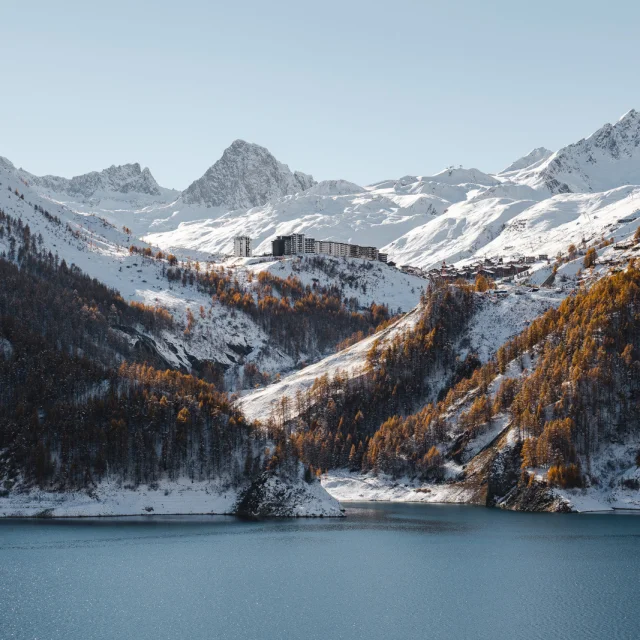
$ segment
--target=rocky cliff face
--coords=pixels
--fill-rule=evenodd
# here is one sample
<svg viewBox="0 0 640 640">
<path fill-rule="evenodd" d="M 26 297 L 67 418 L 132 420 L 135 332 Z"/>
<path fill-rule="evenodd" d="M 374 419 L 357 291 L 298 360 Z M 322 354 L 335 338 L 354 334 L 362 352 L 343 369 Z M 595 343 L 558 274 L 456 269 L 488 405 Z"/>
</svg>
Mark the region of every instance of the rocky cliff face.
<svg viewBox="0 0 640 640">
<path fill-rule="evenodd" d="M 237 139 L 225 151 L 220 159 L 199 179 L 194 182 L 183 192 L 182 199 L 187 204 L 214 207 L 225 207 L 230 210 L 251 208 L 286 195 L 303 191 L 316 184 L 311 176 L 297 171 L 292 173 L 287 165 L 280 163 L 266 148 Z"/>
<path fill-rule="evenodd" d="M 248 489 L 241 497 L 234 511 L 236 515 L 253 518 L 260 517 L 340 517 L 344 515 L 337 500 L 330 496 L 315 478 L 308 482 L 303 479 L 301 474 L 295 478 L 283 477 L 273 472 L 267 471 L 254 481 Z"/>
</svg>

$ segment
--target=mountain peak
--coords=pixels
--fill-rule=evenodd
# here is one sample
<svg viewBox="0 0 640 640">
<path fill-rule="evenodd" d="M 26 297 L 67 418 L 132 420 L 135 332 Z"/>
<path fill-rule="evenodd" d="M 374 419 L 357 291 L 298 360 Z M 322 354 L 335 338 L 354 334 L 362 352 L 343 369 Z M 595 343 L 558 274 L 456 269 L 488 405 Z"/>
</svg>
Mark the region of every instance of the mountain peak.
<svg viewBox="0 0 640 640">
<path fill-rule="evenodd" d="M 242 139 L 235 139 L 227 149 L 227 150 L 232 149 L 247 148 L 258 147 L 264 150 L 264 148 L 257 144 L 248 142 Z"/>
<path fill-rule="evenodd" d="M 549 158 L 553 153 L 552 151 L 544 147 L 539 147 L 534 149 L 524 156 L 515 161 L 502 171 L 500 173 L 502 174 L 520 170 L 527 168 Z"/>
<path fill-rule="evenodd" d="M 635 122 L 640 120 L 640 112 L 632 108 L 621 117 L 618 121 L 618 123 L 624 123 Z"/>
<path fill-rule="evenodd" d="M 511 179 L 536 188 L 546 188 L 553 194 L 572 192 L 580 193 L 605 191 L 629 184 L 638 184 L 640 180 L 640 113 L 632 108 L 614 124 L 606 123 L 591 135 L 561 149 L 544 162 L 525 168 Z"/>
<path fill-rule="evenodd" d="M 225 149 L 220 159 L 206 171 L 202 177 L 194 182 L 182 194 L 184 203 L 212 207 L 226 207 L 230 210 L 239 209 L 248 209 L 289 194 L 303 191 L 316 184 L 311 176 L 297 171 L 292 173 L 287 165 L 280 163 L 265 147 L 238 139 Z"/>
</svg>

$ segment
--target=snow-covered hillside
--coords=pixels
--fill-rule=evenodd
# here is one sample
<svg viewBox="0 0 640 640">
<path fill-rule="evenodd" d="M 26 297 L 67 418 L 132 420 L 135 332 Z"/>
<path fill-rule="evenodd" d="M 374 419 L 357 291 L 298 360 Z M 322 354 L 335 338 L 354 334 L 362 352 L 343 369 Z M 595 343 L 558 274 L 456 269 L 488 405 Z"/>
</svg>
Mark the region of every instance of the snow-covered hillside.
<svg viewBox="0 0 640 640">
<path fill-rule="evenodd" d="M 318 239 L 335 240 L 380 247 L 386 237 L 400 235 L 445 210 L 449 203 L 432 195 L 399 193 L 394 189 L 359 189 L 354 193 L 345 181 L 328 181 L 306 191 L 285 197 L 260 207 L 229 212 L 214 218 L 181 223 L 177 228 L 157 233 L 150 233 L 145 236 L 148 241 L 165 248 L 184 247 L 212 253 L 231 253 L 233 245 L 233 237 L 242 234 L 252 236 L 255 255 L 271 251 L 271 241 L 275 236 L 299 232 Z M 192 219 L 192 211 L 178 211 L 176 217 L 187 215 Z M 154 223 L 152 230 L 159 226 Z"/>
<path fill-rule="evenodd" d="M 640 187 L 621 187 L 604 193 L 560 194 L 540 201 L 506 197 L 469 200 L 452 206 L 446 213 L 384 247 L 399 264 L 409 264 L 425 268 L 437 267 L 444 261 L 450 263 L 488 256 L 522 256 L 544 254 L 554 257 L 560 251 L 565 253 L 569 245 L 592 241 L 601 237 L 619 240 L 635 232 L 640 216 Z"/>
<path fill-rule="evenodd" d="M 276 383 L 248 393 L 240 399 L 239 405 L 246 417 L 250 420 L 259 420 L 264 423 L 271 415 L 276 402 L 285 396 L 290 400 L 292 407 L 297 393 L 312 388 L 315 379 L 326 374 L 331 377 L 338 372 L 346 373 L 353 377 L 358 375 L 362 371 L 366 361 L 366 355 L 375 341 L 379 340 L 381 344 L 387 343 L 397 335 L 406 331 L 415 325 L 420 315 L 420 309 L 416 308 L 386 329 L 363 340 L 352 346 L 288 376 Z"/>
<path fill-rule="evenodd" d="M 414 327 L 419 320 L 422 309 L 418 306 L 389 327 L 341 351 L 287 376 L 277 383 L 247 393 L 240 398 L 239 405 L 248 418 L 264 421 L 269 418 L 276 403 L 285 395 L 290 401 L 290 412 L 295 413 L 295 395 L 310 389 L 317 378 L 324 376 L 331 378 L 338 372 L 356 377 L 364 372 L 368 352 L 377 340 L 380 346 L 390 343 L 396 336 L 401 335 Z M 516 295 L 516 288 L 508 287 L 508 295 L 498 298 L 491 294 L 477 295 L 476 310 L 462 338 L 456 346 L 456 351 L 462 360 L 470 352 L 477 353 L 482 362 L 487 362 L 504 342 L 522 331 L 534 319 L 550 308 L 559 305 L 565 294 L 546 292 L 532 292 L 525 295 Z M 443 378 L 439 384 L 445 383 Z"/>
<path fill-rule="evenodd" d="M 165 334 L 163 343 L 155 345 L 169 365 L 189 370 L 195 361 L 211 360 L 225 366 L 232 366 L 238 362 L 238 352 L 246 353 L 246 360 L 257 362 L 261 370 L 276 372 L 290 368 L 295 364 L 290 357 L 270 347 L 267 335 L 246 315 L 212 303 L 210 297 L 189 286 L 185 287 L 169 283 L 163 275 L 165 263 L 128 252 L 133 238 L 121 229 L 94 215 L 79 214 L 39 196 L 30 186 L 21 180 L 21 175 L 10 164 L 0 163 L 0 207 L 8 214 L 28 224 L 32 235 L 42 237 L 42 246 L 69 264 L 75 264 L 86 273 L 120 292 L 124 299 L 167 308 L 177 321 L 179 330 L 171 334 Z M 189 338 L 183 335 L 188 308 L 196 315 L 197 321 Z M 10 244 L 6 237 L 0 240 L 0 252 L 10 253 Z M 59 223 L 35 209 L 34 204 L 59 219 Z M 202 318 L 198 312 L 202 305 L 205 312 Z M 135 240 L 136 245 L 145 246 L 141 241 Z"/>
<path fill-rule="evenodd" d="M 388 252 L 399 265 L 407 264 L 420 267 L 429 268 L 440 265 L 443 261 L 454 262 L 482 253 L 481 249 L 499 235 L 507 223 L 533 203 L 528 200 L 518 200 L 507 198 L 491 198 L 478 201 L 457 203 L 451 206 L 446 213 L 409 232 L 400 238 L 383 247 L 383 251 Z"/>
<path fill-rule="evenodd" d="M 248 272 L 255 274 L 266 271 L 284 280 L 290 276 L 298 278 L 305 286 L 327 286 L 337 285 L 341 287 L 343 298 L 357 298 L 361 307 L 367 307 L 374 303 L 387 305 L 393 314 L 408 312 L 418 304 L 422 292 L 426 289 L 428 282 L 423 278 L 400 271 L 380 262 L 358 259 L 308 255 L 275 259 L 269 258 L 234 258 L 223 263 L 228 268 L 233 270 L 234 275 L 244 282 Z"/>
<path fill-rule="evenodd" d="M 169 281 L 166 276 L 167 261 L 130 253 L 130 244 L 145 248 L 146 244 L 94 214 L 79 214 L 40 196 L 21 179 L 23 174 L 6 161 L 0 164 L 0 208 L 29 225 L 32 235 L 42 235 L 43 246 L 68 263 L 77 265 L 82 271 L 119 291 L 124 299 L 167 308 L 177 321 L 176 331 L 163 333 L 163 340 L 155 345 L 168 366 L 189 370 L 203 361 L 213 361 L 227 369 L 230 388 L 235 388 L 244 363 L 254 363 L 260 371 L 273 376 L 293 369 L 298 362 L 275 345 L 265 331 L 247 313 L 212 301 L 211 297 L 194 286 Z M 250 275 L 266 270 L 281 278 L 296 276 L 304 285 L 339 286 L 344 299 L 356 298 L 362 309 L 374 303 L 387 303 L 392 313 L 405 312 L 417 305 L 426 280 L 400 272 L 384 264 L 360 259 L 325 258 L 317 261 L 294 258 L 266 262 L 258 259 L 234 260 L 213 265 L 202 262 L 202 268 L 222 268 L 247 291 L 251 291 Z M 195 323 L 189 335 L 183 335 L 189 311 L 194 315 Z M 10 253 L 9 239 L 0 237 L 0 252 Z M 322 354 L 309 353 L 300 355 L 301 360 L 313 360 Z M 42 214 L 34 204 L 59 219 L 59 223 Z"/>
</svg>

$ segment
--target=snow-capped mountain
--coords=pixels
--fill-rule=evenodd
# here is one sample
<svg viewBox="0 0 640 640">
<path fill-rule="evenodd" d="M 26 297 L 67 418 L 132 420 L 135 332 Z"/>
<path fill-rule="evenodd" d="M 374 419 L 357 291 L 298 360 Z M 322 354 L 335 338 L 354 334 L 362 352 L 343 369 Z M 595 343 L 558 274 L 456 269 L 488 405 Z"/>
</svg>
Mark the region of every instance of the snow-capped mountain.
<svg viewBox="0 0 640 640">
<path fill-rule="evenodd" d="M 527 168 L 539 163 L 549 158 L 554 152 L 544 147 L 539 147 L 534 149 L 524 156 L 515 161 L 502 171 L 501 175 L 509 174 L 509 173 Z"/>
<path fill-rule="evenodd" d="M 193 182 L 182 194 L 182 200 L 185 204 L 212 207 L 224 207 L 228 210 L 245 209 L 262 205 L 269 201 L 307 189 L 316 183 L 311 176 L 298 171 L 292 173 L 287 165 L 280 163 L 266 148 L 237 139 L 224 152 L 221 158 L 199 179 Z"/>
<path fill-rule="evenodd" d="M 300 232 L 319 238 L 332 239 L 381 247 L 398 263 L 424 267 L 476 257 L 489 250 L 525 255 L 538 251 L 553 254 L 585 236 L 608 233 L 619 216 L 623 218 L 636 209 L 634 193 L 618 189 L 624 184 L 640 184 L 640 115 L 631 111 L 614 125 L 606 125 L 590 137 L 554 153 L 542 147 L 535 149 L 499 174 L 491 175 L 478 170 L 451 167 L 433 176 L 408 176 L 363 187 L 341 180 L 325 181 L 304 192 L 272 201 L 261 207 L 235 211 L 202 221 L 193 216 L 190 221 L 148 236 L 147 240 L 165 247 L 187 247 L 213 253 L 230 251 L 233 236 L 242 233 L 253 236 L 256 253 L 270 251 L 270 241 L 275 235 Z M 560 197 L 564 194 L 595 194 L 612 190 L 610 194 L 599 197 Z M 599 207 L 606 208 L 606 215 L 597 216 Z M 528 227 L 535 231 L 523 233 Z"/>
<path fill-rule="evenodd" d="M 229 253 L 232 249 L 234 236 L 241 234 L 249 235 L 254 239 L 254 253 L 270 252 L 270 241 L 277 235 L 301 232 L 313 237 L 379 247 L 441 214 L 452 204 L 501 186 L 501 180 L 475 169 L 447 168 L 434 176 L 406 176 L 398 180 L 386 180 L 364 188 L 347 180 L 329 180 L 318 183 L 304 191 L 272 200 L 262 206 L 209 215 L 206 210 L 186 207 L 180 202 L 151 224 L 147 240 L 164 248 L 182 247 L 213 253 Z"/>
<path fill-rule="evenodd" d="M 638 225 L 636 218 L 640 218 L 640 187 L 622 187 L 605 192 L 581 194 L 565 193 L 541 200 L 506 197 L 481 198 L 454 204 L 442 215 L 400 237 L 383 248 L 400 264 L 407 264 L 427 269 L 440 266 L 443 261 L 450 263 L 473 260 L 487 256 L 519 256 L 545 254 L 553 257 L 560 251 L 565 253 L 569 245 L 593 241 L 601 237 L 621 239 L 630 235 Z"/>
<path fill-rule="evenodd" d="M 572 192 L 576 193 L 606 191 L 621 186 L 640 183 L 640 112 L 631 110 L 614 124 L 606 124 L 588 137 L 561 149 L 541 163 L 526 167 L 519 172 L 508 175 L 512 181 L 529 185 L 537 189 L 548 189 L 551 194 Z"/>
<path fill-rule="evenodd" d="M 22 177 L 38 190 L 88 199 L 100 194 L 111 192 L 123 194 L 130 194 L 134 193 L 155 196 L 163 195 L 161 189 L 148 168 L 142 169 L 140 163 L 134 163 L 117 166 L 113 165 L 101 171 L 95 171 L 74 177 L 70 179 L 50 175 L 39 177 L 22 170 L 20 172 Z"/>
<path fill-rule="evenodd" d="M 495 176 L 474 168 L 450 167 L 434 175 L 409 175 L 364 186 L 340 179 L 316 182 L 308 175 L 291 171 L 266 149 L 237 139 L 211 168 L 182 193 L 160 188 L 147 170 L 131 164 L 70 179 L 49 177 L 39 178 L 20 170 L 21 178 L 43 196 L 83 213 L 94 213 L 164 249 L 198 251 L 214 254 L 230 253 L 234 235 L 251 235 L 255 254 L 269 252 L 275 235 L 301 232 L 316 238 L 382 247 L 397 263 L 424 267 L 477 257 L 490 249 L 523 255 L 537 252 L 554 252 L 585 235 L 608 234 L 617 220 L 636 210 L 635 193 L 619 190 L 625 185 L 640 185 L 640 114 L 632 109 L 615 124 L 603 126 L 591 136 L 554 152 L 539 146 Z"/>
<path fill-rule="evenodd" d="M 640 113 L 632 109 L 614 125 L 607 124 L 590 136 L 546 157 L 548 151 L 541 148 L 533 151 L 496 176 L 500 181 L 498 185 L 470 194 L 466 200 L 455 203 L 441 216 L 413 229 L 403 236 L 392 241 L 383 248 L 398 262 L 428 268 L 439 265 L 442 261 L 453 262 L 489 255 L 529 255 L 539 253 L 554 255 L 572 244 L 600 237 L 622 237 L 635 229 L 633 222 L 640 207 L 640 184 Z"/>
<path fill-rule="evenodd" d="M 50 175 L 44 176 L 37 176 L 23 169 L 17 169 L 6 159 L 3 167 L 17 176 L 21 182 L 39 196 L 55 204 L 61 204 L 72 211 L 85 214 L 95 213 L 119 226 L 134 226 L 132 222 L 140 212 L 149 208 L 162 207 L 176 200 L 181 192 L 160 187 L 148 168 L 142 168 L 138 162 L 118 166 L 114 165 L 101 171 L 94 171 L 71 178 Z"/>
<path fill-rule="evenodd" d="M 182 207 L 179 201 L 166 218 L 156 220 L 151 227 L 152 232 L 144 236 L 148 241 L 166 249 L 180 247 L 212 253 L 231 253 L 233 245 L 233 237 L 240 234 L 252 236 L 255 255 L 271 251 L 270 241 L 277 235 L 301 232 L 319 239 L 330 239 L 380 247 L 388 237 L 397 237 L 444 211 L 450 203 L 446 200 L 429 194 L 408 194 L 394 187 L 366 188 L 342 180 L 333 180 L 320 183 L 305 191 L 284 197 L 247 211 L 242 209 L 203 219 L 206 210 Z M 172 225 L 176 219 L 183 220 L 176 228 Z M 154 228 L 169 229 L 153 233 Z"/>
</svg>

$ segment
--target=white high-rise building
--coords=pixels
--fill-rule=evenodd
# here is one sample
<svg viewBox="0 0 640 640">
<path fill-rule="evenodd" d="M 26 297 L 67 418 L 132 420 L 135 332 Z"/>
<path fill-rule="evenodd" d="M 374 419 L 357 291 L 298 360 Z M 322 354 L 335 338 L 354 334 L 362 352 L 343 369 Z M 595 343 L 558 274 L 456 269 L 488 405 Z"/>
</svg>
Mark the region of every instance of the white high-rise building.
<svg viewBox="0 0 640 640">
<path fill-rule="evenodd" d="M 234 239 L 234 256 L 239 257 L 250 257 L 252 254 L 251 242 L 253 242 L 249 236 L 236 236 Z"/>
<path fill-rule="evenodd" d="M 310 254 L 316 253 L 316 242 L 314 238 L 306 237 L 304 242 L 305 248 L 305 253 Z"/>
<path fill-rule="evenodd" d="M 291 254 L 305 254 L 305 234 L 295 234 L 291 234 Z"/>
</svg>

